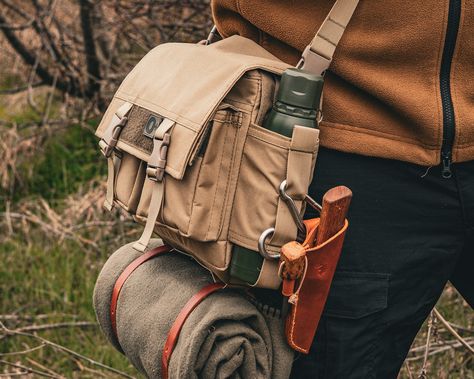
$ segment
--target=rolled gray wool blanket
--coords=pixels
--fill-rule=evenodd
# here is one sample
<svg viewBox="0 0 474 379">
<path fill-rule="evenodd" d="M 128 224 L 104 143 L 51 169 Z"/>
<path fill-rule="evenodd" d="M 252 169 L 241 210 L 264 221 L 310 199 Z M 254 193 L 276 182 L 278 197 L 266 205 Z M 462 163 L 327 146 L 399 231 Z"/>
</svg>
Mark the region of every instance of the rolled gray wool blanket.
<svg viewBox="0 0 474 379">
<path fill-rule="evenodd" d="M 116 315 L 118 340 L 112 332 L 109 310 L 114 283 L 127 265 L 142 254 L 133 249 L 131 244 L 127 244 L 116 251 L 104 265 L 96 283 L 93 302 L 99 324 L 109 341 L 120 351 L 126 355 L 137 369 L 149 378 L 160 378 L 162 350 L 172 324 L 187 301 L 203 287 L 213 281 L 210 273 L 190 258 L 176 252 L 166 253 L 149 260 L 136 269 L 126 281 L 119 296 Z M 227 289 L 222 289 L 206 298 L 190 315 L 183 327 L 170 361 L 169 379 L 183 379 L 200 378 L 207 379 L 234 378 L 251 379 L 264 378 L 285 379 L 289 377 L 293 360 L 293 352 L 285 341 L 283 320 L 262 314 L 243 294 Z M 162 244 L 161 240 L 154 239 L 150 245 L 152 249 Z"/>
</svg>

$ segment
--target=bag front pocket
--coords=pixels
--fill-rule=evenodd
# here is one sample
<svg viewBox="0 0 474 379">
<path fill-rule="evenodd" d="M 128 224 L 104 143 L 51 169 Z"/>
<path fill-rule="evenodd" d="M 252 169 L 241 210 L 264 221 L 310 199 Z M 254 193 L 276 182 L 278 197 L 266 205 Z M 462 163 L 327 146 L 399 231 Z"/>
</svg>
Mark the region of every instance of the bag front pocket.
<svg viewBox="0 0 474 379">
<path fill-rule="evenodd" d="M 182 179 L 176 179 L 169 175 L 165 176 L 164 197 L 163 206 L 158 219 L 161 224 L 179 231 L 180 235 L 200 241 L 214 241 L 218 240 L 222 231 L 226 209 L 226 200 L 231 189 L 229 185 L 237 148 L 236 140 L 242 120 L 242 114 L 234 106 L 221 105 L 200 140 L 191 156 L 191 161 Z M 141 217 L 146 217 L 151 197 L 153 182 L 146 179 L 137 214 Z M 173 133 L 170 140 L 173 144 Z"/>
</svg>

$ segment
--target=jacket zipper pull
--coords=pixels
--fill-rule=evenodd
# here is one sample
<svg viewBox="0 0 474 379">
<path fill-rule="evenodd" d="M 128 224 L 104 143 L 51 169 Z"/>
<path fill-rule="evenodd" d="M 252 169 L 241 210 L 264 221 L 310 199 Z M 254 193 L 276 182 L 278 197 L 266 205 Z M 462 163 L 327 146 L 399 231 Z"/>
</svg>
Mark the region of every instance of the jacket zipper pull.
<svg viewBox="0 0 474 379">
<path fill-rule="evenodd" d="M 442 157 L 442 163 L 443 167 L 442 172 L 442 177 L 446 179 L 448 179 L 452 177 L 451 164 L 452 163 L 451 160 L 450 154 L 443 154 Z"/>
</svg>

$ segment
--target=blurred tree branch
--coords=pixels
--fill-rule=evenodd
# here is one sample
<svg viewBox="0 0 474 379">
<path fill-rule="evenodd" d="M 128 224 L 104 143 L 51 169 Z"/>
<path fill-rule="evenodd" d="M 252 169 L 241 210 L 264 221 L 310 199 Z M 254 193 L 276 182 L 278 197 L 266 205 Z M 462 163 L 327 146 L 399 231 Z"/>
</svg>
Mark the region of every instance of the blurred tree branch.
<svg viewBox="0 0 474 379">
<path fill-rule="evenodd" d="M 5 93 L 21 91 L 24 86 L 30 90 L 40 82 L 45 85 L 53 86 L 61 93 L 89 103 L 87 108 L 102 111 L 105 106 L 105 99 L 109 97 L 129 70 L 146 52 L 158 44 L 172 40 L 195 42 L 205 37 L 211 25 L 209 6 L 209 0 L 189 0 L 185 1 L 167 0 L 77 0 L 22 0 L 18 1 L 0 0 L 0 45 L 6 45 L 31 73 L 22 79 L 27 83 L 17 83 L 12 90 L 7 88 Z"/>
</svg>

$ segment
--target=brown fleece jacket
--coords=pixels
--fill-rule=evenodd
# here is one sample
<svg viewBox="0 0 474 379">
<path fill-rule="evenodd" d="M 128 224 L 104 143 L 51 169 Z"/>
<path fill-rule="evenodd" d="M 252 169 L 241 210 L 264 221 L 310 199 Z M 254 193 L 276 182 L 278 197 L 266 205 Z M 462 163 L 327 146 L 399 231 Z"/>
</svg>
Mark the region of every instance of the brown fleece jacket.
<svg viewBox="0 0 474 379">
<path fill-rule="evenodd" d="M 423 165 L 434 165 L 441 161 L 441 151 L 452 151 L 453 162 L 474 160 L 474 2 L 467 0 L 440 0 L 418 1 L 399 0 L 367 1 L 361 0 L 337 49 L 326 79 L 323 110 L 324 120 L 321 125 L 321 145 L 343 151 L 407 161 Z M 212 0 L 213 17 L 219 31 L 224 37 L 237 34 L 253 39 L 282 60 L 294 64 L 298 61 L 300 53 L 311 40 L 332 6 L 335 0 Z M 448 87 L 441 91 L 442 64 L 443 56 Z M 456 14 L 457 3 L 461 3 L 460 18 L 452 17 L 448 27 L 448 17 L 451 2 L 451 15 Z M 445 43 L 448 32 L 453 31 L 455 44 Z M 449 117 L 450 99 L 454 110 L 454 122 L 445 119 Z M 454 129 L 454 137 L 450 143 L 449 133 Z M 453 46 L 454 52 L 449 55 L 449 45 Z M 443 137 L 446 141 L 442 150 Z"/>
</svg>

